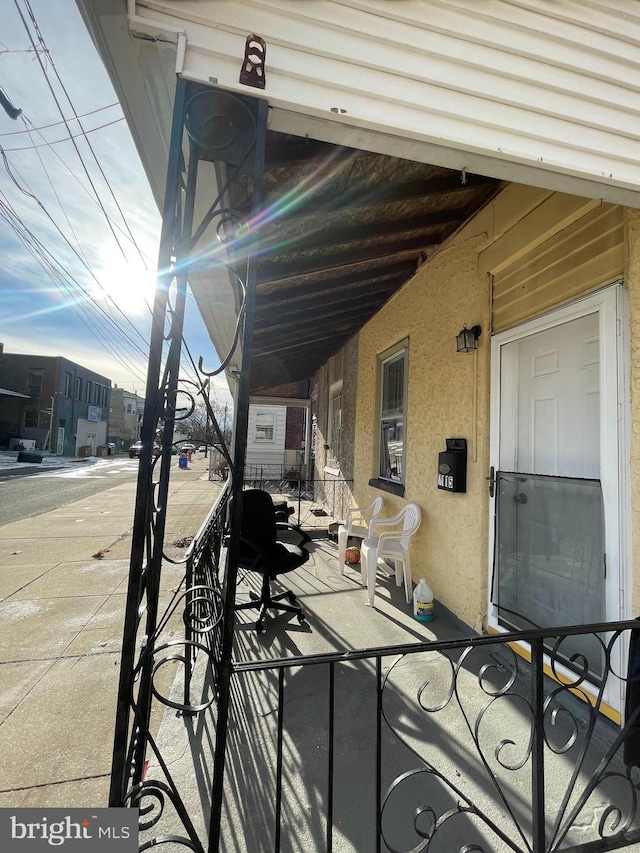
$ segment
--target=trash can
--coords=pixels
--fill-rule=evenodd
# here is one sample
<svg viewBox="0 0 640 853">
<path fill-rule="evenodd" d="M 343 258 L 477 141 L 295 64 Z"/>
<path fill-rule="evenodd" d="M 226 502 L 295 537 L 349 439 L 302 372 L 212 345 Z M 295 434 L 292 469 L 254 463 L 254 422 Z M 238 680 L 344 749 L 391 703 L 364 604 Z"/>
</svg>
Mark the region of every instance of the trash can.
<svg viewBox="0 0 640 853">
<path fill-rule="evenodd" d="M 188 468 L 188 458 L 186 454 L 184 455 L 180 455 L 178 460 L 179 468 L 184 469 Z"/>
</svg>

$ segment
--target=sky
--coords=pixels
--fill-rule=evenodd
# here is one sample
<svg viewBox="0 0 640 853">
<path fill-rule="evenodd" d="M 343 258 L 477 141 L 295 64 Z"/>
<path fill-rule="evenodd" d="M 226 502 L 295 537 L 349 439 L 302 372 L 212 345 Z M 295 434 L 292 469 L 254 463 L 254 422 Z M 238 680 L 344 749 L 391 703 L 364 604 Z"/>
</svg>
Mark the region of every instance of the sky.
<svg viewBox="0 0 640 853">
<path fill-rule="evenodd" d="M 144 395 L 160 225 L 160 217 L 113 88 L 73 0 L 0 0 L 2 23 L 0 31 L 0 88 L 22 115 L 13 121 L 0 107 L 0 307 L 0 339 L 5 352 L 62 355 L 103 375 L 119 386 Z M 219 363 L 192 298 L 188 300 L 184 336 L 196 363 L 201 354 L 207 367 Z M 39 51 L 43 72 L 20 14 L 24 16 L 36 46 L 38 39 L 30 10 L 49 54 Z M 224 378 L 216 379 L 215 398 L 223 404 L 231 400 Z M 78 137 L 71 142 L 68 130 Z"/>
</svg>

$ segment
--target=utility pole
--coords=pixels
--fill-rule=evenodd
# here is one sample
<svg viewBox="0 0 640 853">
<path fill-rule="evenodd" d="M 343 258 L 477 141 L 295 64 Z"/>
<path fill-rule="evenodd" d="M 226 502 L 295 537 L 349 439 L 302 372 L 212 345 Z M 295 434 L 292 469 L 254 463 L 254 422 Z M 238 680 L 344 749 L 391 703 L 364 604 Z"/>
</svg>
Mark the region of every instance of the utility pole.
<svg viewBox="0 0 640 853">
<path fill-rule="evenodd" d="M 54 412 L 54 396 L 50 396 L 50 416 L 49 431 L 48 448 L 50 452 L 52 449 L 53 437 L 52 432 L 53 428 Z"/>
<path fill-rule="evenodd" d="M 206 417 L 205 442 L 205 458 L 208 458 L 209 439 L 210 419 L 209 415 L 210 403 L 210 377 L 207 378 L 205 383 L 207 391 L 207 396 Z"/>
<path fill-rule="evenodd" d="M 46 410 L 39 410 L 43 413 L 49 415 L 49 427 L 47 440 L 46 440 L 44 445 L 43 450 L 52 450 L 52 431 L 53 427 L 54 405 L 54 398 L 53 395 L 50 399 L 50 408 Z M 38 417 L 38 428 L 40 422 L 39 415 Z"/>
</svg>

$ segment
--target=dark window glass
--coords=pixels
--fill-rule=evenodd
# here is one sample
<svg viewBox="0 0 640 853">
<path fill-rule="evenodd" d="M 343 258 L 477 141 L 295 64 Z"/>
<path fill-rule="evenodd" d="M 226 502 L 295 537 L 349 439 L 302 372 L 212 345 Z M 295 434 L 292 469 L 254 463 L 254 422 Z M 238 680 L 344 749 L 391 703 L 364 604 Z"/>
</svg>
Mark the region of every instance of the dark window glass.
<svg viewBox="0 0 640 853">
<path fill-rule="evenodd" d="M 406 350 L 404 349 L 382 362 L 381 381 L 380 457 L 379 474 L 381 478 L 400 483 L 404 482 L 405 404 L 405 378 Z"/>
<path fill-rule="evenodd" d="M 39 368 L 30 368 L 28 372 L 27 387 L 28 394 L 31 396 L 38 396 L 41 394 L 43 378 L 43 369 Z"/>
</svg>

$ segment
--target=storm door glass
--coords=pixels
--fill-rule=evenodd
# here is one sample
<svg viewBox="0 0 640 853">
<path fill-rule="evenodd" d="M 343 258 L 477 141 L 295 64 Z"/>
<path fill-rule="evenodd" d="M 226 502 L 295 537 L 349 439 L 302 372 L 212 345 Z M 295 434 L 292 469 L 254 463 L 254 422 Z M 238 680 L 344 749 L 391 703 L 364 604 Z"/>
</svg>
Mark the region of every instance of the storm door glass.
<svg viewBox="0 0 640 853">
<path fill-rule="evenodd" d="M 517 630 L 589 624 L 605 621 L 605 551 L 603 499 L 600 480 L 508 472 L 497 472 L 497 543 L 492 599 L 498 610 L 500 623 L 508 628 Z M 602 674 L 602 654 L 598 641 L 592 635 L 581 635 L 561 645 L 563 659 L 579 652 L 587 657 L 590 671 L 595 678 Z"/>
</svg>

